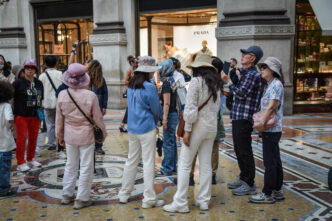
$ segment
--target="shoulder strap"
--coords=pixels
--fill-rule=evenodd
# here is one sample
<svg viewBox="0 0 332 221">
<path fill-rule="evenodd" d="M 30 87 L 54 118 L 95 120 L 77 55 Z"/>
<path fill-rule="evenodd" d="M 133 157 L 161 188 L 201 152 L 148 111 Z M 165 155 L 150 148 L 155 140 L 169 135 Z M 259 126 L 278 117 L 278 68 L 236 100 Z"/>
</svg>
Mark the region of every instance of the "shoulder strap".
<svg viewBox="0 0 332 221">
<path fill-rule="evenodd" d="M 56 88 L 54 84 L 47 71 L 45 72 L 54 90 L 55 92 L 56 90 Z"/>
<path fill-rule="evenodd" d="M 96 126 L 95 125 L 91 119 L 87 116 L 76 102 L 69 91 L 68 87 L 67 89 L 67 92 L 69 96 L 75 105 L 83 115 L 89 122 L 92 126 Z"/>
<path fill-rule="evenodd" d="M 204 108 L 204 107 L 208 102 L 212 96 L 212 93 L 207 100 L 198 108 L 198 112 L 199 111 Z"/>
<path fill-rule="evenodd" d="M 133 92 L 136 99 L 141 105 L 142 106 L 147 110 L 150 111 L 148 107 L 139 99 L 135 92 L 135 89 L 133 89 Z"/>
</svg>

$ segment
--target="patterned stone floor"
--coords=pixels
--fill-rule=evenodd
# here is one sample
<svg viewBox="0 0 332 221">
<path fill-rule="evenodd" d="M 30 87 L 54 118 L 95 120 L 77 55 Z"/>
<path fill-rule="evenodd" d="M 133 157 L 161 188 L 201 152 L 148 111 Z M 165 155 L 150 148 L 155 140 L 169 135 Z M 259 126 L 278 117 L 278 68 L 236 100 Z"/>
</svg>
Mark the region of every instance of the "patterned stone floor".
<svg viewBox="0 0 332 221">
<path fill-rule="evenodd" d="M 11 181 L 13 186 L 17 188 L 18 192 L 17 197 L 0 200 L 0 220 L 182 220 L 305 220 L 332 220 L 332 192 L 327 189 L 327 177 L 328 169 L 332 167 L 332 114 L 303 114 L 286 117 L 284 121 L 283 135 L 280 146 L 284 170 L 284 188 L 286 199 L 273 205 L 260 205 L 248 203 L 248 197 L 234 197 L 227 188 L 226 183 L 235 179 L 239 171 L 236 162 L 231 135 L 231 125 L 228 116 L 224 117 L 227 136 L 224 143 L 220 146 L 219 170 L 217 176 L 218 184 L 213 186 L 211 203 L 209 211 L 203 212 L 193 206 L 195 192 L 197 192 L 197 185 L 189 188 L 189 202 L 191 213 L 187 214 L 171 214 L 163 212 L 161 208 L 142 209 L 141 204 L 143 187 L 142 170 L 142 164 L 139 165 L 134 190 L 128 204 L 124 205 L 118 203 L 117 194 L 120 188 L 122 174 L 128 148 L 128 142 L 127 135 L 117 132 L 124 112 L 114 110 L 107 113 L 105 120 L 109 135 L 104 145 L 106 155 L 96 157 L 96 169 L 91 196 L 94 202 L 94 206 L 77 211 L 72 209 L 72 205 L 64 206 L 60 204 L 62 183 L 62 177 L 65 160 L 59 159 L 54 151 L 49 151 L 45 148 L 41 150 L 41 157 L 36 158 L 44 164 L 42 168 L 25 173 L 16 172 L 15 159 L 13 159 L 12 177 Z M 160 198 L 165 199 L 167 203 L 172 201 L 172 197 L 176 190 L 176 186 L 173 182 L 174 177 L 156 178 L 155 188 Z M 264 170 L 262 158 L 261 141 L 257 135 L 253 133 L 253 145 L 257 170 L 256 183 L 260 190 L 263 186 L 263 176 Z M 156 170 L 158 170 L 162 159 L 156 155 Z M 195 180 L 199 184 L 199 176 L 198 165 L 196 165 Z M 45 142 L 44 134 L 40 134 L 40 140 Z"/>
</svg>

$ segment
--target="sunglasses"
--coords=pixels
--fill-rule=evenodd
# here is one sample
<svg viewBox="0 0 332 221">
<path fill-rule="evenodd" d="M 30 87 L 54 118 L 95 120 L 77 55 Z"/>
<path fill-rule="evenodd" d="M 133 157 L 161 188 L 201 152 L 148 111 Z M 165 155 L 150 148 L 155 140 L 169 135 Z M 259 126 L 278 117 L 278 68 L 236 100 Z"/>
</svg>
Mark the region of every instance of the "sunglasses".
<svg viewBox="0 0 332 221">
<path fill-rule="evenodd" d="M 26 66 L 25 69 L 30 70 L 35 70 L 35 67 L 30 66 Z"/>
<path fill-rule="evenodd" d="M 264 70 L 268 68 L 269 67 L 265 64 L 263 64 L 260 66 L 261 67 L 259 68 Z"/>
</svg>

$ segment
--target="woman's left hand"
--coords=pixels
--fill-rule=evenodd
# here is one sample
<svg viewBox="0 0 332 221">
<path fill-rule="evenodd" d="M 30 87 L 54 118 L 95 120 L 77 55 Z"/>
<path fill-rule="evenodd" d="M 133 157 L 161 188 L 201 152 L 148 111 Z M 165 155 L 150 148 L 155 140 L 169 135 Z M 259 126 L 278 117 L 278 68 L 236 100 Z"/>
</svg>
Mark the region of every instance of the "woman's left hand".
<svg viewBox="0 0 332 221">
<path fill-rule="evenodd" d="M 263 123 L 260 123 L 256 126 L 258 127 L 255 127 L 257 131 L 261 133 L 265 131 L 265 127 Z"/>
<path fill-rule="evenodd" d="M 104 116 L 106 113 L 106 109 L 104 107 L 102 110 L 102 115 Z"/>
<path fill-rule="evenodd" d="M 190 146 L 190 142 L 191 132 L 185 131 L 184 134 L 183 138 L 183 142 L 188 148 Z"/>
</svg>

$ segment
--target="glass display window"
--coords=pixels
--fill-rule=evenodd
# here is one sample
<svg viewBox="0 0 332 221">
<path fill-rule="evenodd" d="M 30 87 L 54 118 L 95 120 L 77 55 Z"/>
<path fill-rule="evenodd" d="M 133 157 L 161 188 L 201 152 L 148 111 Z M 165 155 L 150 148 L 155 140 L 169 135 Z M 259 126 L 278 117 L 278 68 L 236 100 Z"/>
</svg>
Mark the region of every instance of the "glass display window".
<svg viewBox="0 0 332 221">
<path fill-rule="evenodd" d="M 82 63 L 86 62 L 92 58 L 92 48 L 89 43 L 89 35 L 91 35 L 93 30 L 93 21 L 90 19 L 77 19 L 73 20 L 39 23 L 38 26 L 38 34 L 39 62 L 42 68 L 45 65 L 44 60 L 45 56 L 50 55 L 54 55 L 58 57 L 58 64 L 57 69 L 62 70 L 66 69 L 68 63 L 72 48 L 73 43 L 79 42 L 77 50 L 77 62 Z"/>
<path fill-rule="evenodd" d="M 332 36 L 322 36 L 322 30 L 309 2 L 305 1 L 298 1 L 296 5 L 296 27 L 295 44 L 294 71 L 294 90 L 295 88 L 294 104 L 332 104 L 332 103 L 329 97 L 329 92 L 332 88 L 329 89 L 329 82 L 332 81 Z"/>
<path fill-rule="evenodd" d="M 191 56 L 198 52 L 211 53 L 212 55 L 216 55 L 216 51 L 217 41 L 215 37 L 215 29 L 217 25 L 217 8 L 212 8 L 208 9 L 192 10 L 169 12 L 154 13 L 144 14 L 140 14 L 140 55 L 151 55 L 159 62 L 171 57 L 177 57 L 181 62 L 182 66 L 185 71 L 190 72 L 184 67 L 191 62 Z"/>
</svg>

